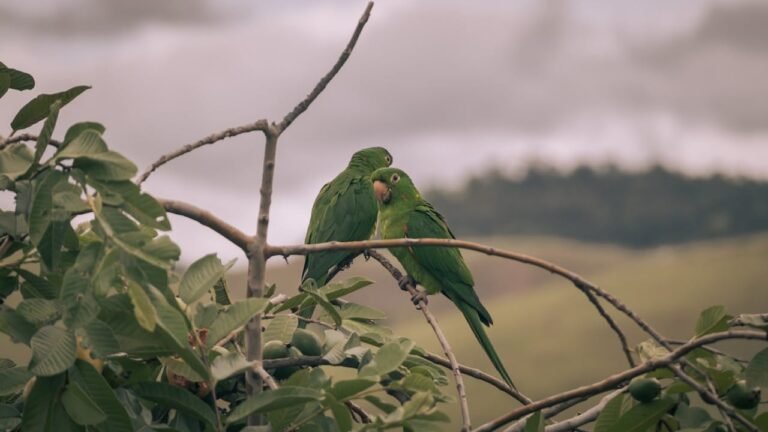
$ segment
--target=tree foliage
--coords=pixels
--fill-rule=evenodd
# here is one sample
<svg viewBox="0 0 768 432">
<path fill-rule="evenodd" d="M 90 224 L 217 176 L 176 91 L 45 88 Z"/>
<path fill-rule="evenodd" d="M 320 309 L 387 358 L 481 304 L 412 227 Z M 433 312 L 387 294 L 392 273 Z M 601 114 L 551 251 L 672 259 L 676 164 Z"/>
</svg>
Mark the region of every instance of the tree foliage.
<svg viewBox="0 0 768 432">
<path fill-rule="evenodd" d="M 707 178 L 691 178 L 656 166 L 644 172 L 633 173 L 623 172 L 615 168 L 599 169 L 583 167 L 566 174 L 550 169 L 535 166 L 522 179 L 508 178 L 496 171 L 472 179 L 459 191 L 433 190 L 426 194 L 448 219 L 457 235 L 517 234 L 554 235 L 592 241 L 617 243 L 640 247 L 745 234 L 768 230 L 768 182 L 714 176 Z"/>
</svg>

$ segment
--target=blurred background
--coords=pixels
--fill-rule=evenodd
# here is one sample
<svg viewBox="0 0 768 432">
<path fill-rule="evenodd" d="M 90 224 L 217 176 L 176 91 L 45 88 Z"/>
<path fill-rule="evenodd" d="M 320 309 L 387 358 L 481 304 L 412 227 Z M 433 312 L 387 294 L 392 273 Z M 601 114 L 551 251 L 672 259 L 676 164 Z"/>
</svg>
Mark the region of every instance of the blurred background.
<svg viewBox="0 0 768 432">
<path fill-rule="evenodd" d="M 497 1 L 476 2 L 387 0 L 378 3 L 351 59 L 328 88 L 280 140 L 270 242 L 301 243 L 316 191 L 344 167 L 352 153 L 365 146 L 385 146 L 448 220 L 457 235 L 531 254 L 562 264 L 606 288 L 673 337 L 688 337 L 701 308 L 724 303 L 732 313 L 768 311 L 768 59 L 768 3 L 758 0 L 599 1 L 595 0 Z M 42 0 L 26 2 L 0 0 L 0 59 L 8 65 L 32 73 L 39 83 L 33 92 L 7 94 L 0 105 L 0 118 L 8 119 L 35 94 L 55 92 L 83 83 L 94 86 L 61 113 L 61 125 L 87 119 L 106 124 L 108 144 L 145 168 L 159 156 L 211 133 L 263 118 L 278 120 L 300 100 L 337 59 L 366 4 L 359 2 L 203 0 Z M 580 292 L 542 272 L 465 252 L 478 281 L 478 292 L 498 322 L 490 332 L 520 387 L 534 398 L 592 381 L 624 366 L 618 344 Z M 210 209 L 246 232 L 255 231 L 263 138 L 257 134 L 230 139 L 173 161 L 151 177 L 144 187 L 156 196 L 183 200 Z M 368 263 L 357 263 L 345 275 L 365 274 L 379 282 L 363 292 L 366 303 L 387 310 L 395 330 L 437 350 L 426 327 L 387 277 Z M 196 224 L 173 217 L 173 239 L 181 245 L 186 264 L 209 252 L 244 261 L 237 250 Z M 463 361 L 490 371 L 462 320 L 446 301 L 432 301 Z M 489 387 L 471 382 L 470 399 L 478 423 L 507 409 Z M 298 283 L 301 258 L 272 263 L 268 279 L 290 293 Z M 242 291 L 244 275 L 235 273 L 230 284 L 236 295 Z"/>
</svg>

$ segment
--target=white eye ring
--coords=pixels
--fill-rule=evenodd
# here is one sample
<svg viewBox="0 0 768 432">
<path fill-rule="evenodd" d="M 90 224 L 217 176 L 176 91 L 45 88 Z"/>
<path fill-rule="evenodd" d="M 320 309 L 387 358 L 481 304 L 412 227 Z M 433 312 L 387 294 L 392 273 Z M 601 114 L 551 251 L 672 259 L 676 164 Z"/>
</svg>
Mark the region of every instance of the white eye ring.
<svg viewBox="0 0 768 432">
<path fill-rule="evenodd" d="M 396 183 L 400 180 L 400 176 L 396 173 L 392 175 L 391 180 L 392 183 Z"/>
<path fill-rule="evenodd" d="M 391 163 L 391 157 L 388 155 L 386 155 L 385 158 L 386 163 L 389 163 L 387 164 Z"/>
</svg>

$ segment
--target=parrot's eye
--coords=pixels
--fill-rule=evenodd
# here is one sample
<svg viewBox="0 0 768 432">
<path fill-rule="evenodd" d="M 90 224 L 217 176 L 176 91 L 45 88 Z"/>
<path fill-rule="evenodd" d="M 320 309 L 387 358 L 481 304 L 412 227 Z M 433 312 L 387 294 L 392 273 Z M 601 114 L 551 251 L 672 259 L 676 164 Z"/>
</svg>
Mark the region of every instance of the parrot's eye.
<svg viewBox="0 0 768 432">
<path fill-rule="evenodd" d="M 400 180 L 400 176 L 396 173 L 392 175 L 391 180 L 391 181 L 393 184 L 398 182 Z"/>
<path fill-rule="evenodd" d="M 391 164 L 392 160 L 391 161 L 391 156 L 387 155 L 385 155 L 385 160 L 387 164 Z"/>
</svg>

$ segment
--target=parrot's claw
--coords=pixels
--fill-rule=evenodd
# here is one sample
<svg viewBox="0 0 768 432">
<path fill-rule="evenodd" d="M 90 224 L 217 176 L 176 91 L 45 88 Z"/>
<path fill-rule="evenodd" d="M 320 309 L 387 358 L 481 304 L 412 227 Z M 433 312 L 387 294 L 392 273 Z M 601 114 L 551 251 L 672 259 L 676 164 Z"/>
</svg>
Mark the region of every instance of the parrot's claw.
<svg viewBox="0 0 768 432">
<path fill-rule="evenodd" d="M 362 253 L 363 256 L 365 261 L 369 261 L 371 257 L 369 249 L 364 249 Z"/>
<path fill-rule="evenodd" d="M 398 284 L 401 290 L 406 291 L 408 291 L 409 286 L 410 287 L 416 287 L 417 283 L 413 278 L 412 276 L 408 275 L 399 280 Z"/>
<path fill-rule="evenodd" d="M 412 301 L 414 305 L 419 306 L 420 303 L 423 303 L 424 305 L 428 304 L 428 295 L 426 291 L 420 291 L 416 294 L 415 294 L 411 297 L 411 301 Z"/>
</svg>

